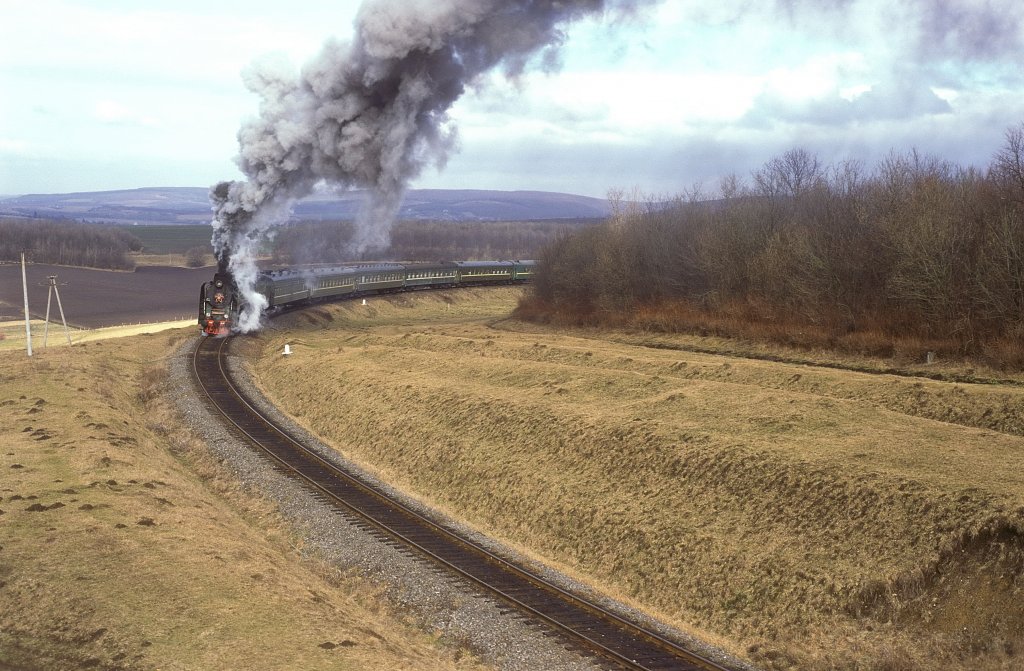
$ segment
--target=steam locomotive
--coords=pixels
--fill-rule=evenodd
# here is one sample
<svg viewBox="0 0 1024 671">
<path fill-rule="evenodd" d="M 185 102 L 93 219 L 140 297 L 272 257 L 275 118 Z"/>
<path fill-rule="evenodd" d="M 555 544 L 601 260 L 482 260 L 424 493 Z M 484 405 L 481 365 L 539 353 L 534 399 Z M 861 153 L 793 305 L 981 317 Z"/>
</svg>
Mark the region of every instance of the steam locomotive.
<svg viewBox="0 0 1024 671">
<path fill-rule="evenodd" d="M 482 262 L 478 261 L 447 262 L 432 264 L 364 264 L 345 266 L 276 270 L 261 272 L 254 288 L 267 299 L 269 311 L 291 305 L 328 299 L 423 289 L 431 289 L 488 284 L 508 284 L 525 282 L 531 279 L 536 262 L 531 260 Z M 200 289 L 199 324 L 204 335 L 228 335 L 242 305 L 239 293 L 230 275 L 225 270 L 219 270 L 211 281 L 204 283 Z"/>
<path fill-rule="evenodd" d="M 238 303 L 233 281 L 227 273 L 218 271 L 214 276 L 213 280 L 202 284 L 200 290 L 200 300 L 199 323 L 205 335 L 225 335 L 229 333 L 231 320 L 238 310 Z"/>
</svg>

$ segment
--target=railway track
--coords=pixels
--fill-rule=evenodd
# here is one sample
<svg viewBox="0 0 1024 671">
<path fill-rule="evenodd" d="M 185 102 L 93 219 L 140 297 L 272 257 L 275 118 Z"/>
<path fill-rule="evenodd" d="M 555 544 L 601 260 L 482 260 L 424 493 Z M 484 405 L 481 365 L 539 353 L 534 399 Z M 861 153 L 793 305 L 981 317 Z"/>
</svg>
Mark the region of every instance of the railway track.
<svg viewBox="0 0 1024 671">
<path fill-rule="evenodd" d="M 299 479 L 340 508 L 355 515 L 392 538 L 444 566 L 532 618 L 562 633 L 572 645 L 618 668 L 646 671 L 725 671 L 723 667 L 688 650 L 577 595 L 568 592 L 521 567 L 515 565 L 413 511 L 357 477 L 318 455 L 258 411 L 234 383 L 223 361 L 231 339 L 202 338 L 193 353 L 193 375 L 209 401 L 235 430 L 286 472 Z"/>
</svg>

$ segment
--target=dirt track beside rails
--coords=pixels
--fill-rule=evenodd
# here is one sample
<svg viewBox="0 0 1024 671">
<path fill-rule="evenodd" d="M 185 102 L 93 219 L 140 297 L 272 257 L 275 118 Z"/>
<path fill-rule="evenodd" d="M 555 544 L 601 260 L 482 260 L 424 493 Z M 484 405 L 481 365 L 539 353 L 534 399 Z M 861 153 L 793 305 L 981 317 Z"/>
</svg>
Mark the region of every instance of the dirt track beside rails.
<svg viewBox="0 0 1024 671">
<path fill-rule="evenodd" d="M 567 333 L 507 320 L 518 290 L 497 289 L 434 293 L 325 306 L 281 318 L 260 339 L 255 371 L 271 397 L 307 427 L 388 480 L 481 528 L 677 625 L 710 639 L 767 669 L 1018 669 L 1024 646 L 1024 391 L 1020 384 L 962 384 L 650 347 L 624 342 L 637 334 Z M 286 342 L 295 354 L 280 355 Z"/>
<path fill-rule="evenodd" d="M 194 316 L 198 310 L 198 294 L 200 285 L 212 277 L 213 268 L 192 269 L 154 266 L 141 266 L 133 272 L 124 272 L 30 264 L 26 271 L 29 293 L 30 313 L 37 318 L 44 318 L 46 311 L 49 275 L 56 275 L 65 315 L 69 323 L 79 327 L 94 328 L 131 323 L 149 323 L 175 320 Z M 1 264 L 0 269 L 0 322 L 23 318 L 23 295 L 21 269 L 19 264 Z M 51 305 L 51 321 L 59 322 L 59 313 L 55 297 Z"/>
</svg>

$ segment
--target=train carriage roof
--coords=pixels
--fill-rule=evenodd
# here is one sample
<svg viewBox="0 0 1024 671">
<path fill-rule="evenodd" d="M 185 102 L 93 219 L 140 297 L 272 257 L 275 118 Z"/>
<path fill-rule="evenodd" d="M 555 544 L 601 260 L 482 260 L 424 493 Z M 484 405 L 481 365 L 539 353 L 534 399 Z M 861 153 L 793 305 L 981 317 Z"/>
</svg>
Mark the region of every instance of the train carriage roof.
<svg viewBox="0 0 1024 671">
<path fill-rule="evenodd" d="M 274 282 L 298 279 L 309 279 L 336 276 L 348 276 L 364 273 L 405 271 L 412 272 L 473 268 L 510 268 L 516 265 L 531 264 L 536 262 L 531 261 L 440 261 L 438 262 L 420 262 L 398 263 L 387 262 L 369 263 L 354 263 L 325 266 L 310 266 L 267 270 L 260 272 L 260 279 Z"/>
<path fill-rule="evenodd" d="M 513 265 L 513 261 L 461 261 L 456 263 L 459 267 L 476 267 L 499 268 L 507 268 Z"/>
</svg>

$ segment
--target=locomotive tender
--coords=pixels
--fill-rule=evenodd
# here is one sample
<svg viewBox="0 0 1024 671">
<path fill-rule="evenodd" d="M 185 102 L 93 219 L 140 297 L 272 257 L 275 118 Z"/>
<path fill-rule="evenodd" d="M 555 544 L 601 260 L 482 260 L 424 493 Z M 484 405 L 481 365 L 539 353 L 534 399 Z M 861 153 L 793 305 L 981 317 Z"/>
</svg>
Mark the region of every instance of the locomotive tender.
<svg viewBox="0 0 1024 671">
<path fill-rule="evenodd" d="M 420 289 L 431 289 L 488 284 L 509 284 L 530 281 L 536 261 L 530 260 L 517 261 L 474 261 L 404 264 L 390 263 L 263 271 L 257 280 L 255 289 L 268 299 L 268 310 L 301 303 L 347 296 L 351 297 Z M 199 324 L 204 335 L 228 335 L 241 306 L 232 278 L 220 269 L 211 281 L 203 284 L 200 290 Z"/>
</svg>

